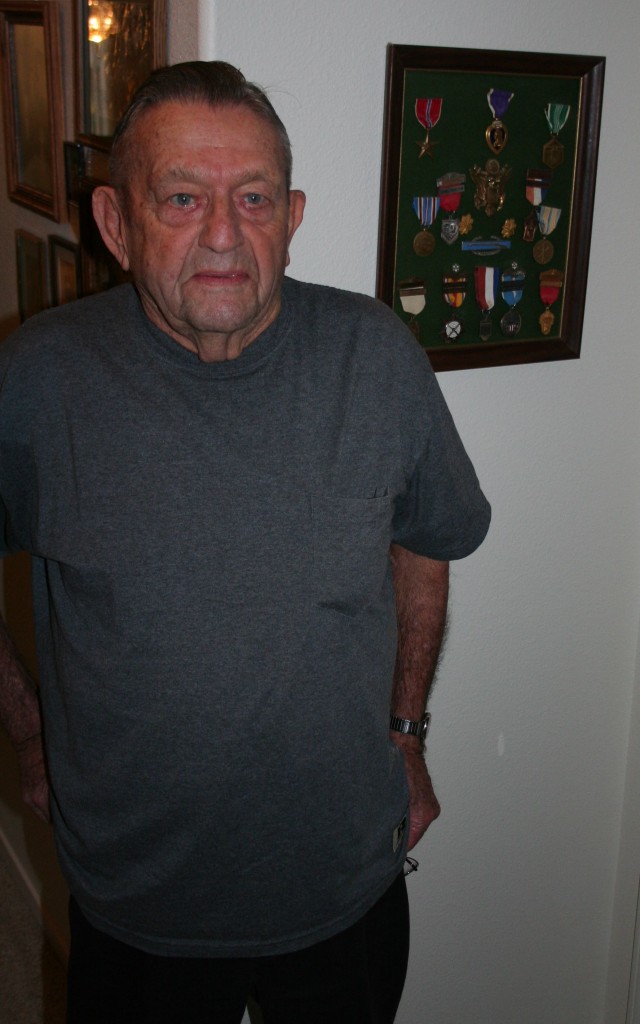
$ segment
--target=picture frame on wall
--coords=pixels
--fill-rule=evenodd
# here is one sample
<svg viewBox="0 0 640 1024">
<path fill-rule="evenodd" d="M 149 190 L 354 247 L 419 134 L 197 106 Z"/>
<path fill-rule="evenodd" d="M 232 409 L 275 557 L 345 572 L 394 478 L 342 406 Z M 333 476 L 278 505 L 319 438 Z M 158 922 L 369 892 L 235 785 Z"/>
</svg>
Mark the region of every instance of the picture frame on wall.
<svg viewBox="0 0 640 1024">
<path fill-rule="evenodd" d="M 81 294 L 81 271 L 80 248 L 77 244 L 58 236 L 50 235 L 48 239 L 51 294 L 51 306 L 61 305 L 79 298 Z"/>
<path fill-rule="evenodd" d="M 59 222 L 66 218 L 64 175 L 61 69 L 58 4 L 53 0 L 38 2 L 11 2 L 0 0 L 0 41 L 2 48 L 2 91 L 8 191 L 11 200 Z"/>
<path fill-rule="evenodd" d="M 15 230 L 19 318 L 21 323 L 25 320 L 47 308 L 48 302 L 46 276 L 46 263 L 45 244 L 41 238 L 21 229 Z"/>
<path fill-rule="evenodd" d="M 580 356 L 594 200 L 605 64 L 605 57 L 527 52 L 388 45 L 387 56 L 383 148 L 376 294 L 410 326 L 437 371 L 572 358 Z"/>
<path fill-rule="evenodd" d="M 78 141 L 107 152 L 114 129 L 136 90 L 152 70 L 166 62 L 166 0 L 76 0 L 76 37 L 77 41 L 76 96 L 78 127 Z"/>
</svg>

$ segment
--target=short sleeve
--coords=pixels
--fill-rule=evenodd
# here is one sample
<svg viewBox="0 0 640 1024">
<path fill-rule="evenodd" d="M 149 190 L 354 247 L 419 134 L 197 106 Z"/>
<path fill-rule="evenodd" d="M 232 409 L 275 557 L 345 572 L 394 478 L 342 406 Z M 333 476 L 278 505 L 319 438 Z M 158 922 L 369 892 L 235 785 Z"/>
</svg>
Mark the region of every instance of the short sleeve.
<svg viewBox="0 0 640 1024">
<path fill-rule="evenodd" d="M 393 522 L 393 542 L 423 556 L 445 561 L 467 557 L 482 543 L 490 524 L 491 510 L 440 390 L 434 380 L 429 392 L 425 416 L 427 417 L 426 440 L 414 465 L 406 491 L 397 497 Z"/>
</svg>

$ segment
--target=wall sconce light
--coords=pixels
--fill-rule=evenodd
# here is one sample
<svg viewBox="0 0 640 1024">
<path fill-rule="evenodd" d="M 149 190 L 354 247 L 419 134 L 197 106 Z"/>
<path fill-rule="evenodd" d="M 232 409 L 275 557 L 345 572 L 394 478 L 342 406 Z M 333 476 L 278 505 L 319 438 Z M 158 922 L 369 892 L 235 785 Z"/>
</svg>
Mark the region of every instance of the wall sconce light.
<svg viewBox="0 0 640 1024">
<path fill-rule="evenodd" d="M 114 17 L 114 11 L 112 5 L 101 0 L 88 0 L 88 16 L 87 20 L 88 36 L 89 41 L 95 43 L 101 43 L 109 36 L 118 33 L 118 25 Z"/>
</svg>

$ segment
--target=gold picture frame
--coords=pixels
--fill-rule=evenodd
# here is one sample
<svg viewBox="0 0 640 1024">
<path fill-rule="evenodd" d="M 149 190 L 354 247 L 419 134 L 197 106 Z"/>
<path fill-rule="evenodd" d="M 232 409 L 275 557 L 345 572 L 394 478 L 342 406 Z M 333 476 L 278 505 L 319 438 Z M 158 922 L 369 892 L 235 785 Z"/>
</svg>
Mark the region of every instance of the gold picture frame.
<svg viewBox="0 0 640 1024">
<path fill-rule="evenodd" d="M 55 235 L 50 235 L 48 239 L 49 261 L 51 293 L 51 306 L 61 305 L 79 298 L 81 294 L 81 277 L 80 248 L 76 243 Z"/>
<path fill-rule="evenodd" d="M 44 310 L 48 306 L 45 245 L 41 238 L 21 229 L 16 229 L 15 233 L 19 315 L 21 323 L 30 317 Z"/>
<path fill-rule="evenodd" d="M 2 47 L 2 86 L 8 191 L 10 200 L 59 222 L 66 220 L 64 173 L 61 71 L 58 4 L 53 0 L 38 2 L 11 2 L 0 0 L 0 39 Z"/>
</svg>

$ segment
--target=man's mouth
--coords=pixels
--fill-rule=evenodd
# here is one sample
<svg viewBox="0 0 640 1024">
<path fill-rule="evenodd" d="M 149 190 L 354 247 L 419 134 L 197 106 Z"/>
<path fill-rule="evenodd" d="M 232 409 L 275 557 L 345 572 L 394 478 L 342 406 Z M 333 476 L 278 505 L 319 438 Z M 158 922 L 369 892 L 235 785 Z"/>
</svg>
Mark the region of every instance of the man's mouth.
<svg viewBox="0 0 640 1024">
<path fill-rule="evenodd" d="M 242 270 L 208 270 L 204 269 L 196 272 L 193 276 L 194 279 L 202 283 L 238 285 L 244 283 L 248 278 L 248 274 Z"/>
</svg>

